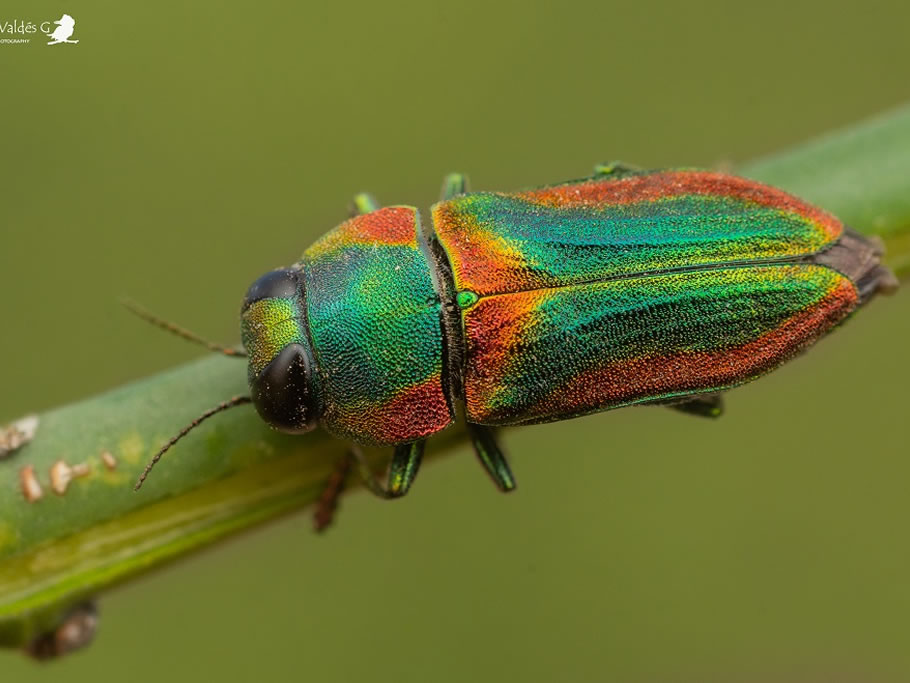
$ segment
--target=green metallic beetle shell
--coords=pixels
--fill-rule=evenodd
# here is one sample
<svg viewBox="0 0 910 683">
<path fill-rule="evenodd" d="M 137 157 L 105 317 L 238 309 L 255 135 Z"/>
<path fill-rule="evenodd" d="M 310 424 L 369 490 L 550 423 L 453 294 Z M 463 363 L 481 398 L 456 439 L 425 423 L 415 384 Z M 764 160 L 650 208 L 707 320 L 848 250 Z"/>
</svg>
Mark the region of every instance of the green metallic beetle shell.
<svg viewBox="0 0 910 683">
<path fill-rule="evenodd" d="M 608 176 L 525 192 L 467 194 L 433 206 L 435 232 L 450 262 L 462 316 L 465 343 L 464 392 L 468 421 L 484 424 L 518 424 L 554 420 L 635 403 L 670 401 L 737 386 L 777 367 L 834 327 L 855 309 L 861 299 L 855 283 L 822 257 L 845 233 L 839 220 L 781 191 L 742 178 L 701 171 L 657 171 Z"/>
</svg>

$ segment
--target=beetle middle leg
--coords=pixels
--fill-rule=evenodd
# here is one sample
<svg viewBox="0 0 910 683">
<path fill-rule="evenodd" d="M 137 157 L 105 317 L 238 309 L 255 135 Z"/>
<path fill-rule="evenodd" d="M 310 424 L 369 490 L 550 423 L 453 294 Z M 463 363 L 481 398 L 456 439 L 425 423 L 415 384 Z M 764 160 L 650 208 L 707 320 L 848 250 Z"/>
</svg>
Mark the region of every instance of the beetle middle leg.
<svg viewBox="0 0 910 683">
<path fill-rule="evenodd" d="M 722 394 L 708 394 L 689 399 L 682 402 L 671 404 L 670 407 L 681 412 L 708 418 L 717 418 L 723 415 L 724 409 L 724 403 Z"/>
<path fill-rule="evenodd" d="M 596 165 L 594 170 L 595 176 L 611 176 L 618 177 L 639 171 L 639 168 L 629 165 L 619 161 L 611 161 L 609 162 L 603 162 Z"/>
<path fill-rule="evenodd" d="M 499 489 L 504 492 L 516 489 L 516 482 L 506 459 L 496 441 L 492 428 L 482 425 L 467 423 L 468 431 L 475 451 L 482 464 Z"/>
</svg>

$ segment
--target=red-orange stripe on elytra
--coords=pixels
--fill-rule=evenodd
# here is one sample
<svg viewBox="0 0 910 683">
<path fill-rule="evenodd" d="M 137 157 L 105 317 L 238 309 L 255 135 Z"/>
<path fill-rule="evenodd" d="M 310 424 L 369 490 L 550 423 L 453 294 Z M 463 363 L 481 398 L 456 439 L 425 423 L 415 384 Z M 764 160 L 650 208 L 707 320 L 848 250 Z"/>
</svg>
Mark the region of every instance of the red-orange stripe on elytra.
<svg viewBox="0 0 910 683">
<path fill-rule="evenodd" d="M 503 298 L 496 296 L 482 299 L 464 314 L 465 335 L 467 359 L 465 388 L 467 413 L 470 420 L 489 412 L 490 402 L 509 372 L 508 357 L 516 339 L 521 339 L 534 318 L 532 312 L 539 309 L 551 294 L 549 289 L 517 293 L 507 297 L 508 307 L 502 308 Z"/>
<path fill-rule="evenodd" d="M 592 369 L 573 379 L 570 383 L 553 389 L 546 398 L 524 414 L 526 421 L 551 414 L 582 413 L 636 402 L 643 399 L 727 388 L 755 378 L 773 369 L 810 344 L 847 316 L 858 304 L 856 288 L 845 278 L 814 306 L 793 316 L 777 328 L 744 345 L 713 352 L 679 352 L 665 356 L 633 358 Z M 497 416 L 489 404 L 497 385 L 488 376 L 475 383 L 466 397 L 467 411 L 472 420 L 496 422 Z"/>
<path fill-rule="evenodd" d="M 443 203 L 434 207 L 433 220 L 438 232 L 458 239 L 453 245 L 456 255 L 456 262 L 452 272 L 457 289 L 478 289 L 478 293 L 485 293 L 491 289 L 491 284 L 498 284 L 507 280 L 515 271 L 526 268 L 525 256 L 506 240 L 478 221 L 477 216 L 467 211 L 455 211 L 449 203 Z"/>
<path fill-rule="evenodd" d="M 614 179 L 595 179 L 585 182 L 545 188 L 517 193 L 517 197 L 555 207 L 606 204 L 626 204 L 689 195 L 723 196 L 736 198 L 799 215 L 818 225 L 830 239 L 835 240 L 843 231 L 843 225 L 836 217 L 781 190 L 751 180 L 709 171 L 665 171 Z"/>
</svg>

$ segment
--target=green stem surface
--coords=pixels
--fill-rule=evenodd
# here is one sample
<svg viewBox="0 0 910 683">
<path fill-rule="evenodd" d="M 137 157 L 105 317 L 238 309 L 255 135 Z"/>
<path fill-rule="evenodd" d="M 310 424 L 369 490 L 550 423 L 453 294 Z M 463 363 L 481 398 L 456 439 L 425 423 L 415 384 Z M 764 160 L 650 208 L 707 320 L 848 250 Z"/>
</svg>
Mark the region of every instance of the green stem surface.
<svg viewBox="0 0 910 683">
<path fill-rule="evenodd" d="M 0 634 L 0 645 L 20 648 L 40 634 L 54 628 L 66 610 L 116 584 L 255 525 L 313 504 L 345 446 L 318 431 L 303 437 L 288 437 L 269 430 L 249 407 L 238 408 L 200 426 L 157 470 L 138 494 L 131 487 L 152 453 L 191 417 L 233 395 L 246 392 L 243 362 L 215 355 L 42 415 L 33 441 L 0 460 Z M 888 263 L 902 278 L 910 274 L 910 108 L 904 108 L 739 168 L 738 173 L 776 185 L 832 211 L 855 229 L 885 239 Z M 72 466 L 84 465 L 87 473 L 71 481 L 62 495 L 52 491 L 51 468 L 60 460 Z M 428 457 L 440 454 L 463 438 L 464 430 L 456 427 L 433 440 Z M 30 502 L 22 491 L 22 475 L 31 466 L 44 495 Z"/>
</svg>

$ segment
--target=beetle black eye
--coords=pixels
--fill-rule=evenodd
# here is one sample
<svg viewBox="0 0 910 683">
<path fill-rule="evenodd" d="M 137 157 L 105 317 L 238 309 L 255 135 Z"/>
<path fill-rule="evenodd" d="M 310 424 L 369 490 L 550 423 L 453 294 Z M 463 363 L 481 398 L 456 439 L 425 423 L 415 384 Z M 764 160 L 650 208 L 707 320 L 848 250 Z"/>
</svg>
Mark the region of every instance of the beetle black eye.
<svg viewBox="0 0 910 683">
<path fill-rule="evenodd" d="M 288 433 L 300 433 L 308 431 L 315 427 L 319 417 L 318 401 L 311 379 L 310 361 L 303 347 L 299 344 L 289 344 L 266 366 L 252 384 L 251 389 L 253 402 L 261 418 L 275 428 Z"/>
<path fill-rule="evenodd" d="M 269 298 L 287 298 L 296 295 L 298 288 L 298 271 L 292 268 L 271 271 L 257 279 L 249 288 L 243 302 L 242 311 L 244 311 L 257 301 Z"/>
</svg>

